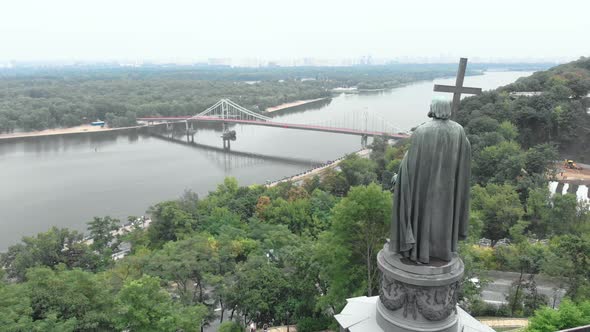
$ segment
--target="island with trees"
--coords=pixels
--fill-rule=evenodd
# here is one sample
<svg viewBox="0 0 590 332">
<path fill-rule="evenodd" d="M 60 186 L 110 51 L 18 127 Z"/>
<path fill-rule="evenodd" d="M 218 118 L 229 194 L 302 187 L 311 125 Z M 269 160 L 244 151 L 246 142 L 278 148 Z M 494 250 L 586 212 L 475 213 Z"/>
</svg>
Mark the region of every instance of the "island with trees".
<svg viewBox="0 0 590 332">
<path fill-rule="evenodd" d="M 297 101 L 329 98 L 332 94 L 331 90 L 338 87 L 381 88 L 392 88 L 413 82 L 455 75 L 454 64 L 393 64 L 379 66 L 333 67 L 285 67 L 239 68 L 208 66 L 150 66 L 131 68 L 114 66 L 98 67 L 70 67 L 49 69 L 41 68 L 0 70 L 0 134 L 17 131 L 36 131 L 45 129 L 76 126 L 103 119 L 110 127 L 124 127 L 136 125 L 136 117 L 196 115 L 223 98 L 227 98 L 255 112 L 263 112 L 269 107 Z M 481 64 L 468 73 L 477 75 L 482 70 L 494 66 Z M 515 69 L 529 69 L 531 65 L 513 64 Z M 537 64 L 533 68 L 543 68 L 547 64 Z"/>
</svg>

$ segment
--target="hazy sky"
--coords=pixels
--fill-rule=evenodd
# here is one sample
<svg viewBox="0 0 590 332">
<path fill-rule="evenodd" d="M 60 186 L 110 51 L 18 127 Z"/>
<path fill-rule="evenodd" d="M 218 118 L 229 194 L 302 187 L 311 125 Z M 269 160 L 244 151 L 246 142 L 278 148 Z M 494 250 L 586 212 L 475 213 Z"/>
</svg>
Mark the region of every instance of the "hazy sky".
<svg viewBox="0 0 590 332">
<path fill-rule="evenodd" d="M 408 0 L 340 0 L 336 1 L 316 0 L 218 0 L 200 1 L 166 0 L 162 1 L 108 0 L 0 0 L 0 60 L 105 60 L 116 59 L 193 60 L 211 57 L 294 58 L 298 57 L 351 58 L 366 55 L 385 58 L 405 56 L 462 56 L 492 58 L 577 58 L 590 52 L 590 0 L 546 0 L 434 0 L 430 1 Z"/>
</svg>

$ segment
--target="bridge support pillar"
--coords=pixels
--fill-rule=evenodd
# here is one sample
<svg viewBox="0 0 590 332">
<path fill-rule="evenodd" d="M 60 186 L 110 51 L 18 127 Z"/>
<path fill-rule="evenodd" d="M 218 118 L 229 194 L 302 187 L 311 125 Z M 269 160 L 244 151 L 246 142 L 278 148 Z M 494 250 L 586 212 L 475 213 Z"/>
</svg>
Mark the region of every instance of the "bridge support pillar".
<svg viewBox="0 0 590 332">
<path fill-rule="evenodd" d="M 168 121 L 166 121 L 166 134 L 169 138 L 173 138 L 173 131 L 174 127 L 172 123 Z"/>
<path fill-rule="evenodd" d="M 189 126 L 189 120 L 185 121 L 185 130 L 187 142 L 194 142 L 194 136 L 196 132 L 193 128 L 193 126 L 192 121 Z"/>
<path fill-rule="evenodd" d="M 235 141 L 237 137 L 236 135 L 236 131 L 234 130 L 228 130 L 226 125 L 224 121 L 223 126 L 223 133 L 221 137 L 222 137 L 223 141 L 223 148 L 227 150 L 229 150 L 231 146 L 231 141 Z"/>
<path fill-rule="evenodd" d="M 194 143 L 194 134 L 196 133 L 189 131 L 188 132 L 187 130 L 186 135 L 187 142 L 191 142 Z"/>
<path fill-rule="evenodd" d="M 361 138 L 361 144 L 362 148 L 366 148 L 367 146 L 368 140 L 368 136 L 366 135 L 362 135 Z"/>
</svg>

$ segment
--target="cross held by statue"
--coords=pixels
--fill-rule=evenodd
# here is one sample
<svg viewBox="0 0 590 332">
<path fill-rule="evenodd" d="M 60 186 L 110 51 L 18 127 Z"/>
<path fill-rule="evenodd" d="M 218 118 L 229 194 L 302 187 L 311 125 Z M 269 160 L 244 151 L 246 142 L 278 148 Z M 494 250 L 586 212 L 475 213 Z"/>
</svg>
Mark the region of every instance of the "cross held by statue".
<svg viewBox="0 0 590 332">
<path fill-rule="evenodd" d="M 458 109 L 462 93 L 478 95 L 482 93 L 482 88 L 466 87 L 463 86 L 467 63 L 467 58 L 460 58 L 460 62 L 456 80 L 455 86 L 446 85 L 442 85 L 434 84 L 434 91 L 438 92 L 442 92 L 453 93 L 452 109 L 452 113 L 455 114 Z"/>
</svg>

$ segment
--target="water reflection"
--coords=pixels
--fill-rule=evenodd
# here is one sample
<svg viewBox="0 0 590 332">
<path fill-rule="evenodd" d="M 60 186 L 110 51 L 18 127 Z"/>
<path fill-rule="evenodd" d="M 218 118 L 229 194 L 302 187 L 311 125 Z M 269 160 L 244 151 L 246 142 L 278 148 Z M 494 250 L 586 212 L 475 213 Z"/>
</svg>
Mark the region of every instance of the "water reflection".
<svg viewBox="0 0 590 332">
<path fill-rule="evenodd" d="M 248 152 L 231 149 L 224 149 L 220 147 L 202 144 L 192 141 L 180 130 L 175 131 L 171 132 L 149 133 L 152 137 L 197 149 L 201 151 L 207 151 L 206 156 L 214 156 L 213 159 L 217 161 L 223 160 L 233 162 L 241 167 L 245 165 L 257 165 L 269 160 L 290 164 L 304 166 L 312 168 L 324 162 L 311 159 L 295 158 L 265 154 Z M 224 162 L 223 164 L 218 164 L 226 167 L 230 164 Z"/>
</svg>

